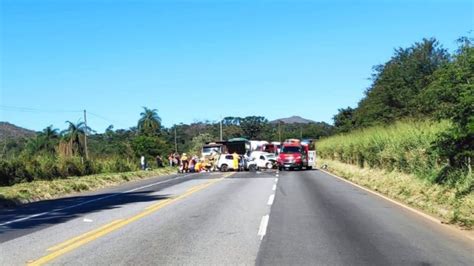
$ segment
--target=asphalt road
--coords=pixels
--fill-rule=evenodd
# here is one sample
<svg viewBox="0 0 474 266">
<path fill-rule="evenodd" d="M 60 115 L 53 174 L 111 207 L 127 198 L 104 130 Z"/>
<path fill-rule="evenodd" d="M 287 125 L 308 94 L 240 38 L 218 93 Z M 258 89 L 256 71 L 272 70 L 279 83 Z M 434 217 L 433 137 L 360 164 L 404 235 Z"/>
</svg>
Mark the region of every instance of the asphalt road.
<svg viewBox="0 0 474 266">
<path fill-rule="evenodd" d="M 319 171 L 280 172 L 270 171 L 259 173 L 214 173 L 172 176 L 131 183 L 118 187 L 68 198 L 27 205 L 21 208 L 0 210 L 0 265 L 48 264 L 55 265 L 282 265 L 474 265 L 474 242 L 453 230 L 449 230 L 399 206 Z"/>
</svg>

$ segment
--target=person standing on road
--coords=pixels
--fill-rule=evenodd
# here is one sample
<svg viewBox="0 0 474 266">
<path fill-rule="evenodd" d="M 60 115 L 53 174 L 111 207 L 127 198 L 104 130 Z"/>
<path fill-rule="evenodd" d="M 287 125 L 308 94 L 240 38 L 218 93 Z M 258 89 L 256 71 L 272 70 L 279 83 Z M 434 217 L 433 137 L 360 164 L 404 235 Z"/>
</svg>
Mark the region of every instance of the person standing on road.
<svg viewBox="0 0 474 266">
<path fill-rule="evenodd" d="M 146 168 L 146 163 L 145 156 L 142 155 L 140 161 L 141 166 L 141 170 L 145 170 Z"/>
<path fill-rule="evenodd" d="M 158 168 L 163 167 L 163 161 L 160 155 L 158 154 L 156 157 L 156 163 Z"/>
<path fill-rule="evenodd" d="M 181 161 L 183 168 L 183 172 L 187 172 L 188 170 L 188 162 L 189 164 L 188 158 L 186 153 L 183 153 L 181 157 Z"/>
<path fill-rule="evenodd" d="M 232 156 L 233 156 L 233 167 L 234 171 L 240 170 L 239 169 L 239 156 L 235 151 Z"/>
</svg>

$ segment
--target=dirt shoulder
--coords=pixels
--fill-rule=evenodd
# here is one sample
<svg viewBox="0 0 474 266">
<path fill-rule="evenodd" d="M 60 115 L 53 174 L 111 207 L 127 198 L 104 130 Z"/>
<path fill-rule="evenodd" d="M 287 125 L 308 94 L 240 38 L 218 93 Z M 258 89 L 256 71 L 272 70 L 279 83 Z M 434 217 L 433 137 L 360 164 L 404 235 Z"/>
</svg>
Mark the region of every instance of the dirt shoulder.
<svg viewBox="0 0 474 266">
<path fill-rule="evenodd" d="M 384 195 L 390 198 L 406 204 L 422 211 L 436 217 L 444 223 L 454 225 L 464 230 L 468 230 L 472 232 L 474 225 L 474 193 L 463 195 L 456 193 L 456 189 L 429 183 L 419 179 L 414 176 L 394 171 L 392 172 L 376 169 L 359 168 L 358 166 L 347 164 L 332 160 L 320 159 L 318 165 L 328 165 L 326 170 L 339 176 Z"/>
</svg>

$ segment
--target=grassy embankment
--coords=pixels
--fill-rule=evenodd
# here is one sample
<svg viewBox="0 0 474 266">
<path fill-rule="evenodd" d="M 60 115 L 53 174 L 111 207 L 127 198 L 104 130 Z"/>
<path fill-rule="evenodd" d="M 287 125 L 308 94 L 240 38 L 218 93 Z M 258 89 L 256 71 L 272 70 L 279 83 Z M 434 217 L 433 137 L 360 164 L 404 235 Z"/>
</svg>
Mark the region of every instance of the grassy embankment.
<svg viewBox="0 0 474 266">
<path fill-rule="evenodd" d="M 437 216 L 446 223 L 452 223 L 467 229 L 472 229 L 474 225 L 474 207 L 473 178 L 472 174 L 459 172 L 459 176 L 452 176 L 440 183 L 438 178 L 445 164 L 431 148 L 433 142 L 439 133 L 443 132 L 451 126 L 448 121 L 436 122 L 424 121 L 426 122 L 399 122 L 393 125 L 384 127 L 374 127 L 332 137 L 316 142 L 320 164 L 327 164 L 328 170 L 342 177 Z"/>
<path fill-rule="evenodd" d="M 0 202 L 5 201 L 10 204 L 19 203 L 23 203 L 56 198 L 70 194 L 80 192 L 97 190 L 101 188 L 112 186 L 135 180 L 143 179 L 149 177 L 171 174 L 176 172 L 175 168 L 168 167 L 150 171 L 140 171 L 120 173 L 115 173 L 99 174 L 77 177 L 68 177 L 63 179 L 45 180 L 38 180 L 26 183 L 21 183 L 10 186 L 6 186 L 0 187 Z"/>
</svg>

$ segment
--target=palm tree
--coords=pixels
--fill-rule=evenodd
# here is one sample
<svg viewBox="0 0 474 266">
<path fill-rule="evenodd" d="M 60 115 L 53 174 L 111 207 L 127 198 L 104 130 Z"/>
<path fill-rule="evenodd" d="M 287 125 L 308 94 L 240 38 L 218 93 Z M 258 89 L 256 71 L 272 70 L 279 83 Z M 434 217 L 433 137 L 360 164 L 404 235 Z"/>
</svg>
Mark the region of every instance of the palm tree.
<svg viewBox="0 0 474 266">
<path fill-rule="evenodd" d="M 73 123 L 69 121 L 65 121 L 68 125 L 67 129 L 61 132 L 63 136 L 64 141 L 66 141 L 68 145 L 67 144 L 69 152 L 65 153 L 68 154 L 74 155 L 78 154 L 82 156 L 84 153 L 84 147 L 83 145 L 84 141 L 84 137 L 86 133 L 86 131 L 90 131 L 90 128 L 86 127 L 84 122 Z"/>
<path fill-rule="evenodd" d="M 150 109 L 146 107 L 143 107 L 144 111 L 140 114 L 141 118 L 138 122 L 138 127 L 139 131 L 148 135 L 152 135 L 158 133 L 159 130 L 161 126 L 161 119 L 158 114 L 158 110 L 156 109 Z"/>
<path fill-rule="evenodd" d="M 42 137 L 43 135 L 46 140 L 50 140 L 57 139 L 59 137 L 58 128 L 53 128 L 52 124 L 44 129 L 43 130 L 40 134 Z"/>
<path fill-rule="evenodd" d="M 27 153 L 30 155 L 37 155 L 41 153 L 54 154 L 55 152 L 55 145 L 54 140 L 58 138 L 58 134 L 57 129 L 53 129 L 52 125 L 46 128 L 41 132 L 37 134 L 34 138 L 29 139 L 26 148 Z"/>
<path fill-rule="evenodd" d="M 52 127 L 54 126 L 51 125 L 47 127 L 41 131 L 38 136 L 40 138 L 41 142 L 41 148 L 47 152 L 47 153 L 54 154 L 55 152 L 56 141 L 59 137 L 58 129 Z"/>
</svg>

